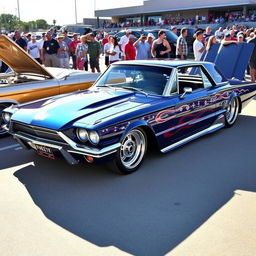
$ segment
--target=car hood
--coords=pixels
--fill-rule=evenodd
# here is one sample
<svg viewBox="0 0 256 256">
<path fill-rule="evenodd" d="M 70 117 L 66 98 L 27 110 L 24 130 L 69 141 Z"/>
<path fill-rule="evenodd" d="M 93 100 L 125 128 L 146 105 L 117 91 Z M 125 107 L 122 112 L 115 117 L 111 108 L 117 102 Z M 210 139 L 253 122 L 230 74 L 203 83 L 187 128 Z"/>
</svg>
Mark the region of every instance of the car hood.
<svg viewBox="0 0 256 256">
<path fill-rule="evenodd" d="M 19 107 L 19 110 L 14 113 L 12 120 L 22 122 L 31 125 L 57 130 L 68 128 L 74 123 L 78 126 L 90 128 L 94 128 L 96 124 L 101 124 L 106 120 L 110 121 L 113 116 L 134 111 L 134 109 L 143 107 L 153 100 L 151 97 L 141 93 L 137 93 L 120 90 L 116 91 L 107 89 L 96 90 L 98 89 L 92 89 L 81 92 L 77 92 L 64 96 L 60 96 L 24 104 Z"/>
<path fill-rule="evenodd" d="M 12 40 L 8 37 L 4 35 L 0 35 L 0 59 L 8 65 L 15 73 L 20 74 L 33 74 L 46 77 L 49 78 L 54 78 L 52 74 L 50 73 L 41 65 L 34 59 L 25 51 L 18 45 Z"/>
</svg>

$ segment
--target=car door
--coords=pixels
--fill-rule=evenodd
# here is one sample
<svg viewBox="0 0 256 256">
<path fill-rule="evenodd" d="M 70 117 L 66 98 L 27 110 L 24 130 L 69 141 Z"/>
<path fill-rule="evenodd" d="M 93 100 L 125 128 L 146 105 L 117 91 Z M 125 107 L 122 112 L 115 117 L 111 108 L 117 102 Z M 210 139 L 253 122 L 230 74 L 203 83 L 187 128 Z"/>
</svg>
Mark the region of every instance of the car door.
<svg viewBox="0 0 256 256">
<path fill-rule="evenodd" d="M 211 81 L 208 74 L 207 74 L 202 66 L 193 66 L 189 67 L 183 67 L 178 69 L 178 96 L 179 98 L 178 103 L 175 108 L 176 114 L 176 122 L 173 128 L 171 136 L 172 137 L 171 142 L 175 142 L 198 132 L 210 126 L 214 122 L 216 107 L 214 100 L 212 98 L 212 91 L 214 91 L 214 83 L 212 79 Z M 184 88 L 191 88 L 193 92 L 189 93 L 184 93 Z"/>
</svg>

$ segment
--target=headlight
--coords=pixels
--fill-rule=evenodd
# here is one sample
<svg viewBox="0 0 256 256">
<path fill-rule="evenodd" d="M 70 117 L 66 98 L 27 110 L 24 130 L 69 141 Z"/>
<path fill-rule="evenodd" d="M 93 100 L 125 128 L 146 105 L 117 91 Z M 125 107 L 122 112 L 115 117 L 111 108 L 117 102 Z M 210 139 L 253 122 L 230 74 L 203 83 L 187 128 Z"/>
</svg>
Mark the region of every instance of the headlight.
<svg viewBox="0 0 256 256">
<path fill-rule="evenodd" d="M 96 145 L 97 144 L 98 144 L 100 139 L 98 133 L 95 131 L 89 131 L 89 139 L 91 143 Z"/>
<path fill-rule="evenodd" d="M 87 130 L 86 130 L 82 128 L 78 128 L 76 131 L 76 134 L 78 138 L 81 142 L 86 142 L 88 139 L 88 134 Z"/>
<path fill-rule="evenodd" d="M 8 124 L 10 122 L 11 118 L 12 115 L 9 113 L 6 112 L 2 114 L 2 118 L 4 122 L 4 123 Z"/>
</svg>

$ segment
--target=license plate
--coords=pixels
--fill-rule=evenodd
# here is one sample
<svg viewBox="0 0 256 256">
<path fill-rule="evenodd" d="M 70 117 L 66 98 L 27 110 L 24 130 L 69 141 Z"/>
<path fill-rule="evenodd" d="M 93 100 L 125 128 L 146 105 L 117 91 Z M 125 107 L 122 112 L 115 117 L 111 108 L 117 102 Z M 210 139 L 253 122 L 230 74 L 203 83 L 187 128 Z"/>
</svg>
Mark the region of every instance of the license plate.
<svg viewBox="0 0 256 256">
<path fill-rule="evenodd" d="M 35 144 L 35 147 L 38 155 L 51 159 L 55 159 L 55 157 L 52 151 L 52 149 L 46 146 L 40 145 Z"/>
</svg>

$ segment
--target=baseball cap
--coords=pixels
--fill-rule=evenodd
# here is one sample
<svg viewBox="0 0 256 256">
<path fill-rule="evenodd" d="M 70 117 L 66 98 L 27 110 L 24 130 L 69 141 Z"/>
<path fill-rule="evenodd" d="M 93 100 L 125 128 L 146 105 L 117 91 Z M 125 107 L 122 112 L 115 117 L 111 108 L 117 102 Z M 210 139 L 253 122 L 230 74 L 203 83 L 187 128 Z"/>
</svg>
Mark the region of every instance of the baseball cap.
<svg viewBox="0 0 256 256">
<path fill-rule="evenodd" d="M 129 39 L 135 39 L 136 38 L 132 33 L 130 36 L 129 34 Z"/>
<path fill-rule="evenodd" d="M 147 37 L 150 37 L 154 39 L 155 38 L 153 34 L 152 33 L 148 33 Z"/>
<path fill-rule="evenodd" d="M 132 33 L 132 30 L 131 29 L 127 29 L 126 32 L 128 33 Z"/>
</svg>

